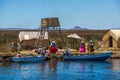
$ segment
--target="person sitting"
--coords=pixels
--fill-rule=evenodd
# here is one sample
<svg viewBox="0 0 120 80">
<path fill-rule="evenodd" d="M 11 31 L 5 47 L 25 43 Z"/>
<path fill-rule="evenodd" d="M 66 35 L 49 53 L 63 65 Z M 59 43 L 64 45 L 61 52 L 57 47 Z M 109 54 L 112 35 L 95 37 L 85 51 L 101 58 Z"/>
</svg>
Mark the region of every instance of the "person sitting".
<svg viewBox="0 0 120 80">
<path fill-rule="evenodd" d="M 43 47 L 43 49 L 42 54 L 45 55 L 48 53 L 48 52 L 46 48 L 47 47 Z"/>
<path fill-rule="evenodd" d="M 21 57 L 21 53 L 19 51 L 16 55 L 16 57 L 19 57 L 17 58 Z"/>
<path fill-rule="evenodd" d="M 39 56 L 40 55 L 44 55 L 43 50 L 44 49 L 40 46 L 37 50 Z"/>
<path fill-rule="evenodd" d="M 56 42 L 54 41 L 53 40 L 50 46 L 50 55 L 55 54 L 56 54 L 57 51 Z"/>
<path fill-rule="evenodd" d="M 70 56 L 71 54 L 70 50 L 66 47 L 65 48 L 65 49 L 63 53 L 64 56 Z"/>
</svg>

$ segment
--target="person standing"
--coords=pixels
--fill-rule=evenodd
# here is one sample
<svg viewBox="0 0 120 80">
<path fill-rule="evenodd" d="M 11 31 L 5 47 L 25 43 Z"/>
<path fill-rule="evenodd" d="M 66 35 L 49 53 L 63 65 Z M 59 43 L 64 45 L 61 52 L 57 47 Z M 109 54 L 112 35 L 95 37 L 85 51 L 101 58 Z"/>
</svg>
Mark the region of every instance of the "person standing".
<svg viewBox="0 0 120 80">
<path fill-rule="evenodd" d="M 82 53 L 86 52 L 85 44 L 83 40 L 80 45 L 79 51 L 81 52 L 79 53 Z"/>
<path fill-rule="evenodd" d="M 50 55 L 55 54 L 56 54 L 57 50 L 56 43 L 55 41 L 52 41 L 50 47 L 50 53 L 49 51 Z"/>
<path fill-rule="evenodd" d="M 94 41 L 90 40 L 89 47 L 89 52 L 94 52 L 93 42 Z"/>
</svg>

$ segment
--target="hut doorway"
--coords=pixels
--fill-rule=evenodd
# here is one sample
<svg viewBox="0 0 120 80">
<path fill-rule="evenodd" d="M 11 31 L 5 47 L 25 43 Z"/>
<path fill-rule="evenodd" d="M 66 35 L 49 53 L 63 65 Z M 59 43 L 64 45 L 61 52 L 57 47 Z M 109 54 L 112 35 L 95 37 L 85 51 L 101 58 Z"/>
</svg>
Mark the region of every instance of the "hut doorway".
<svg viewBox="0 0 120 80">
<path fill-rule="evenodd" d="M 111 35 L 109 38 L 109 47 L 113 47 L 113 39 Z"/>
</svg>

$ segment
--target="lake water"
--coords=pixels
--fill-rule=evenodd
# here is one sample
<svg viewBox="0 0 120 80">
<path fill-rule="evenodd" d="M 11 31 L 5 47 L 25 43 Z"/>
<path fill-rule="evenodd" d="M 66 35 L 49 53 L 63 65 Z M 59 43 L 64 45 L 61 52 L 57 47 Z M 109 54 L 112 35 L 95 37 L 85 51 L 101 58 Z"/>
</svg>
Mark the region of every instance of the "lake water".
<svg viewBox="0 0 120 80">
<path fill-rule="evenodd" d="M 120 80 L 120 60 L 116 59 L 109 60 L 101 62 L 97 61 L 58 61 L 54 59 L 49 61 L 44 61 L 37 63 L 0 63 L 0 80 Z"/>
</svg>

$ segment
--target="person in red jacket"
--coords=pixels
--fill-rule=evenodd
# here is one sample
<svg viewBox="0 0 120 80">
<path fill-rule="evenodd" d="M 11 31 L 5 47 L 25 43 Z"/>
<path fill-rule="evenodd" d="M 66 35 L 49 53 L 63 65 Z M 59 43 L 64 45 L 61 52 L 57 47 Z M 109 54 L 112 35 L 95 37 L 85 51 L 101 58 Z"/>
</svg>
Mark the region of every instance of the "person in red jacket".
<svg viewBox="0 0 120 80">
<path fill-rule="evenodd" d="M 57 51 L 56 42 L 54 41 L 53 40 L 50 46 L 50 55 L 55 54 Z"/>
</svg>

